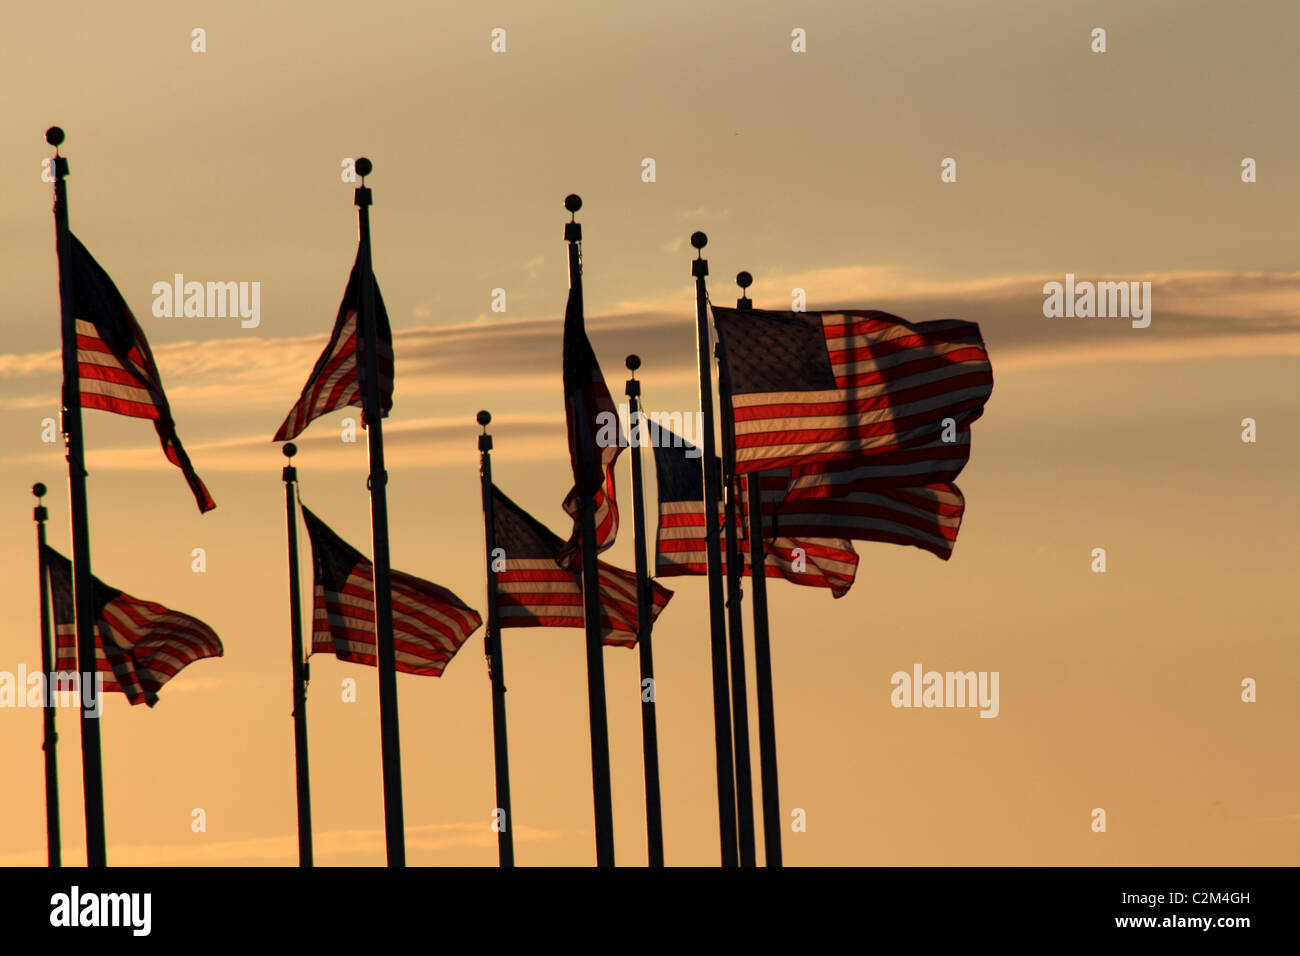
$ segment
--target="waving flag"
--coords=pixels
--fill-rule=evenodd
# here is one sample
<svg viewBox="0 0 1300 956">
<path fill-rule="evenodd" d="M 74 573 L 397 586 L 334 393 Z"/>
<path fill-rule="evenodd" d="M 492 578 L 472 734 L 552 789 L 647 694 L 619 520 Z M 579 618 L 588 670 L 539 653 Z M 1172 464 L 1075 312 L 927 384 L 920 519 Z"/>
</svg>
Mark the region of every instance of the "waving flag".
<svg viewBox="0 0 1300 956">
<path fill-rule="evenodd" d="M 981 415 L 992 388 L 992 371 L 977 323 L 951 320 L 912 323 L 879 311 L 811 312 L 743 311 L 714 307 L 713 312 L 734 407 L 737 474 L 779 468 L 851 461 L 926 447 L 933 453 L 944 437 L 945 419 L 953 420 L 949 427 L 967 437 L 960 445 L 967 450 L 969 425 Z M 954 449 L 943 457 L 964 460 L 965 451 Z"/>
<path fill-rule="evenodd" d="M 287 441 L 299 435 L 312 420 L 336 409 L 351 405 L 361 407 L 364 403 L 364 387 L 358 373 L 358 356 L 363 352 L 364 336 L 358 334 L 357 322 L 361 292 L 361 263 L 359 251 L 350 276 L 330 340 L 311 373 L 298 401 L 290 411 L 272 441 Z M 392 406 L 394 363 L 391 329 L 377 281 L 373 285 L 377 317 L 378 365 L 380 380 L 380 397 L 383 415 L 387 416 Z"/>
<path fill-rule="evenodd" d="M 807 475 L 792 478 L 784 498 L 775 513 L 776 528 L 782 533 L 800 535 L 839 535 L 847 539 L 883 542 L 920 547 L 945 560 L 951 556 L 964 512 L 965 498 L 955 484 L 942 483 L 910 488 L 882 488 L 867 490 L 837 483 L 841 473 L 819 469 Z"/>
<path fill-rule="evenodd" d="M 159 689 L 185 666 L 199 659 L 223 656 L 223 645 L 210 627 L 194 617 L 148 601 L 139 600 L 92 578 L 96 668 L 103 676 L 103 690 L 124 692 L 131 704 L 145 703 L 152 708 L 157 702 Z M 71 561 L 47 545 L 43 556 L 50 582 L 56 632 L 56 671 L 78 672 Z"/>
<path fill-rule="evenodd" d="M 659 501 L 659 519 L 656 546 L 656 574 L 660 576 L 707 575 L 702 460 L 696 447 L 665 429 L 659 429 L 653 442 Z M 799 585 L 828 588 L 836 598 L 843 596 L 854 582 L 859 559 L 850 542 L 841 538 L 795 538 L 778 536 L 766 540 L 765 577 L 783 578 Z M 740 550 L 745 564 L 742 574 L 751 575 L 748 497 L 742 494 L 743 512 L 737 516 Z M 777 502 L 785 495 L 787 476 L 764 477 L 764 492 L 772 488 Z M 717 519 L 720 527 L 726 518 L 720 506 Z"/>
<path fill-rule="evenodd" d="M 493 486 L 494 545 L 504 552 L 504 569 L 497 572 L 499 622 L 501 627 L 585 627 L 581 574 L 565 569 L 557 560 L 563 545 L 561 539 Z M 637 638 L 637 575 L 598 561 L 602 638 L 604 644 L 633 647 Z M 671 599 L 672 592 L 652 580 L 650 618 L 652 622 Z"/>
<path fill-rule="evenodd" d="M 302 509 L 312 546 L 314 573 L 314 617 L 312 652 L 333 653 L 341 660 L 375 667 L 374 598 L 373 564 L 344 541 L 306 507 Z M 481 617 L 447 589 L 407 574 L 391 571 L 391 585 L 397 672 L 439 677 L 460 646 L 481 625 Z"/>
<path fill-rule="evenodd" d="M 70 260 L 65 266 L 76 331 L 77 366 L 82 407 L 109 411 L 117 414 L 153 420 L 165 457 L 182 470 L 202 514 L 216 505 L 193 468 L 177 434 L 168 403 L 148 342 L 114 283 L 77 238 L 69 233 Z"/>
<path fill-rule="evenodd" d="M 580 295 L 571 288 L 566 308 L 563 345 L 563 375 L 567 429 L 574 484 L 563 503 L 564 510 L 575 519 L 571 538 L 561 549 L 559 559 L 565 567 L 571 567 L 579 559 L 581 548 L 581 504 L 583 496 L 593 496 L 595 501 L 596 551 L 602 551 L 613 545 L 618 529 L 618 513 L 615 495 L 614 464 L 622 449 L 622 436 L 617 411 L 586 333 Z"/>
</svg>

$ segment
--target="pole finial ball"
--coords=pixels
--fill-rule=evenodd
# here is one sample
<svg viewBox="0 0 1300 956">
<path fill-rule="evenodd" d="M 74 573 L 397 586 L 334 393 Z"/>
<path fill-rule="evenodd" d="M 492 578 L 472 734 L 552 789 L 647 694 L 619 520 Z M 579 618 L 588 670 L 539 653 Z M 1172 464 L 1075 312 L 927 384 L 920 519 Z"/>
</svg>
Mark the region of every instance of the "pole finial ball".
<svg viewBox="0 0 1300 956">
<path fill-rule="evenodd" d="M 564 206 L 568 212 L 575 213 L 581 209 L 582 205 L 582 199 L 576 194 L 569 194 L 564 201 Z"/>
<path fill-rule="evenodd" d="M 32 494 L 38 498 L 44 497 L 47 493 L 47 488 L 45 484 L 39 482 L 32 485 Z"/>
<path fill-rule="evenodd" d="M 477 413 L 476 420 L 479 425 L 485 427 L 491 422 L 491 415 L 489 411 L 485 410 L 481 410 Z"/>
<path fill-rule="evenodd" d="M 752 275 L 747 271 L 742 271 L 737 274 L 736 281 L 738 285 L 743 289 L 746 289 L 752 285 L 753 281 Z"/>
<path fill-rule="evenodd" d="M 291 442 L 283 445 L 282 452 L 286 458 L 292 458 L 297 452 L 297 446 Z"/>
<path fill-rule="evenodd" d="M 691 235 L 690 240 L 692 247 L 698 250 L 702 249 L 707 245 L 708 239 L 705 233 L 701 231 L 696 231 Z"/>
<path fill-rule="evenodd" d="M 370 175 L 373 169 L 373 165 L 368 158 L 362 157 L 356 160 L 355 167 L 356 173 L 363 178 Z"/>
<path fill-rule="evenodd" d="M 57 148 L 64 142 L 65 136 L 64 132 L 60 127 L 54 126 L 48 129 L 45 135 L 47 143 Z"/>
<path fill-rule="evenodd" d="M 631 354 L 626 357 L 625 364 L 628 369 L 634 372 L 640 368 L 641 364 L 641 360 L 639 356 L 635 354 Z"/>
</svg>

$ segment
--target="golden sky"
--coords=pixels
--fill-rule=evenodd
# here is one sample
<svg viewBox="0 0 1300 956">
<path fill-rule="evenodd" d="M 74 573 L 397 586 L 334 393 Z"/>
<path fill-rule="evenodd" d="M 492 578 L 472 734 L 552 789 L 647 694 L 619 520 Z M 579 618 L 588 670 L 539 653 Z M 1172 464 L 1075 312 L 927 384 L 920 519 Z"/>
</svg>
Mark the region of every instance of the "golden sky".
<svg viewBox="0 0 1300 956">
<path fill-rule="evenodd" d="M 564 194 L 581 193 L 588 328 L 612 392 L 622 399 L 625 355 L 637 351 L 649 409 L 696 408 L 690 232 L 707 231 L 713 300 L 730 304 L 737 270 L 753 271 L 756 306 L 784 310 L 801 287 L 811 308 L 880 308 L 916 321 L 952 317 L 981 323 L 997 382 L 960 482 L 968 510 L 951 562 L 900 546 L 861 543 L 858 582 L 846 598 L 775 582 L 770 590 L 783 819 L 803 808 L 808 831 L 783 835 L 787 864 L 1283 864 L 1300 852 L 1300 770 L 1290 757 L 1300 715 L 1295 474 L 1300 464 L 1300 313 L 1294 3 L 697 3 L 661 0 L 653 4 L 63 3 L 58 22 L 38 4 L 3 6 L 0 241 L 7 299 L 0 370 L 3 478 L 0 672 L 40 666 L 30 484 L 50 484 L 50 543 L 69 550 L 63 448 L 40 439 L 58 404 L 58 293 L 44 129 L 66 129 L 72 229 L 115 280 L 150 339 L 183 441 L 219 506 L 202 518 L 147 422 L 86 412 L 94 572 L 112 586 L 202 617 L 224 640 L 226 657 L 194 664 L 163 688 L 155 710 L 109 699 L 102 723 L 110 864 L 290 864 L 296 861 L 283 497 L 275 433 L 325 342 L 356 250 L 355 211 L 342 160 L 371 157 L 375 268 L 395 331 L 396 387 L 387 436 L 393 567 L 443 584 L 484 609 L 475 411 L 492 409 L 497 484 L 561 534 L 569 477 L 559 366 L 565 288 Z M 594 861 L 583 642 L 577 629 L 506 632 L 507 706 L 518 863 L 584 865 Z M 408 859 L 413 864 L 495 864 L 490 696 L 479 631 L 438 679 L 399 676 Z M 705 581 L 680 577 L 654 635 L 668 863 L 718 862 Z M 383 863 L 376 672 L 316 655 L 308 701 L 318 863 Z M 0 864 L 44 862 L 40 712 L 0 708 Z M 364 445 L 341 442 L 338 412 L 309 426 L 298 459 L 304 501 L 348 541 L 369 547 Z M 637 654 L 606 650 L 618 862 L 645 861 Z M 1000 672 L 1000 714 L 892 708 L 890 676 L 919 662 L 926 669 Z M 1152 282 L 1153 322 L 1043 317 L 1043 285 L 1065 278 Z M 153 317 L 151 286 L 178 273 L 191 280 L 261 282 L 261 320 Z M 83 861 L 77 720 L 59 719 L 65 861 Z M 624 530 L 608 559 L 633 565 L 628 454 L 618 464 Z M 357 678 L 359 702 L 341 701 L 343 678 Z M 1093 28 L 1107 30 L 1107 53 L 1091 53 Z M 1089 570 L 1096 547 L 1107 549 L 1106 574 Z M 1258 682 L 1258 702 L 1241 701 L 1242 679 Z M 506 29 L 506 53 L 489 50 L 494 27 Z M 1258 441 L 1242 443 L 1242 419 L 1256 419 Z M 1257 182 L 1241 182 L 1243 158 L 1257 161 Z M 939 181 L 946 157 L 956 159 L 957 182 Z M 1107 810 L 1107 833 L 1091 832 L 1096 807 Z M 193 29 L 206 30 L 206 53 L 191 52 Z M 793 29 L 806 30 L 806 53 L 791 52 Z"/>
</svg>

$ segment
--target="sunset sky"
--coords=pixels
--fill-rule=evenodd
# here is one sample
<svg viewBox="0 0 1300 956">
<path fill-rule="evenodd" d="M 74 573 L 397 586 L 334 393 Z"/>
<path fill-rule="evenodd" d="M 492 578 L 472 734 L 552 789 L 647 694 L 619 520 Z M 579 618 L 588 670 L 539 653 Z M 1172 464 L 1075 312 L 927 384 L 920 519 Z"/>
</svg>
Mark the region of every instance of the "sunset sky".
<svg viewBox="0 0 1300 956">
<path fill-rule="evenodd" d="M 393 567 L 439 583 L 486 611 L 474 413 L 492 410 L 495 478 L 503 491 L 565 537 L 569 472 L 560 371 L 566 193 L 581 194 L 588 331 L 612 393 L 622 402 L 628 352 L 638 352 L 648 409 L 698 409 L 690 232 L 707 231 L 712 301 L 732 304 L 738 270 L 752 271 L 756 307 L 786 310 L 802 288 L 809 308 L 879 308 L 915 321 L 954 317 L 980 322 L 997 382 L 959 480 L 968 511 L 950 562 L 912 548 L 860 542 L 858 581 L 845 598 L 776 581 L 769 587 L 786 864 L 1288 864 L 1300 851 L 1297 470 L 1300 466 L 1300 279 L 1296 252 L 1300 95 L 1293 58 L 1300 12 L 1294 3 L 815 2 L 493 3 L 64 3 L 57 19 L 36 3 L 0 8 L 2 274 L 7 295 L 0 361 L 0 532 L 7 544 L 0 570 L 0 672 L 40 669 L 31 483 L 49 484 L 50 543 L 70 553 L 64 446 L 42 441 L 42 420 L 59 417 L 59 305 L 50 184 L 40 180 L 47 126 L 66 129 L 71 228 L 116 282 L 151 342 L 182 441 L 218 505 L 204 517 L 146 421 L 86 411 L 93 571 L 109 585 L 203 618 L 223 639 L 225 657 L 197 662 L 164 687 L 154 710 L 110 698 L 102 723 L 109 864 L 296 864 L 282 456 L 271 440 L 325 344 L 356 252 L 356 212 L 342 162 L 370 157 L 375 270 L 395 333 L 395 408 L 386 423 Z M 521 866 L 595 862 L 583 633 L 530 628 L 504 634 L 516 857 Z M 398 676 L 409 863 L 496 865 L 490 692 L 479 630 L 438 678 Z M 678 577 L 654 635 L 667 863 L 718 864 L 706 581 Z M 308 696 L 317 863 L 384 863 L 376 671 L 314 655 Z M 353 545 L 370 550 L 365 443 L 340 440 L 348 410 L 315 421 L 297 444 L 303 502 Z M 0 866 L 45 863 L 40 711 L 0 708 Z M 617 862 L 646 863 L 637 654 L 606 649 Z M 999 671 L 1000 711 L 892 708 L 890 676 L 919 662 L 926 670 Z M 1045 318 L 1043 283 L 1076 279 L 1152 282 L 1151 327 L 1113 318 Z M 154 317 L 152 285 L 180 273 L 191 280 L 261 283 L 261 319 Z M 64 862 L 85 861 L 77 716 L 59 713 Z M 630 452 L 617 465 L 623 531 L 605 559 L 633 567 Z M 1107 550 L 1107 573 L 1091 572 L 1093 548 Z M 506 29 L 506 53 L 490 52 L 494 27 Z M 359 701 L 341 700 L 344 678 L 357 679 Z M 1106 809 L 1107 832 L 1092 833 L 1092 809 Z M 191 571 L 192 549 L 206 549 L 207 572 Z M 1243 679 L 1257 681 L 1258 702 L 1241 701 Z M 789 832 L 794 809 L 806 811 L 807 832 Z M 940 182 L 940 162 L 951 157 L 958 181 Z M 1095 27 L 1106 29 L 1107 52 L 1091 52 Z M 193 29 L 206 30 L 206 53 L 191 52 Z"/>
</svg>

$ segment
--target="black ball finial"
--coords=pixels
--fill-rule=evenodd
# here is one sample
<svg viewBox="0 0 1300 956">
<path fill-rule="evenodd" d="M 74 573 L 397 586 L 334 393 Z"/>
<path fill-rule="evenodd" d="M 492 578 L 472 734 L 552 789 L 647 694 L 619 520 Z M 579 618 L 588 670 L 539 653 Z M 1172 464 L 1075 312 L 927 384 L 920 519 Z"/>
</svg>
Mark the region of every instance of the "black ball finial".
<svg viewBox="0 0 1300 956">
<path fill-rule="evenodd" d="M 479 425 L 486 428 L 492 419 L 490 412 L 486 410 L 481 410 L 477 413 L 476 420 Z"/>
<path fill-rule="evenodd" d="M 747 271 L 742 271 L 737 274 L 736 281 L 738 285 L 743 289 L 746 289 L 752 285 L 753 281 L 752 275 Z"/>
<path fill-rule="evenodd" d="M 690 240 L 692 247 L 698 250 L 702 250 L 707 245 L 708 239 L 705 233 L 701 231 L 696 231 L 691 235 Z"/>
<path fill-rule="evenodd" d="M 47 493 L 47 488 L 45 484 L 39 482 L 32 485 L 32 492 L 35 497 L 40 498 L 44 497 Z"/>
<path fill-rule="evenodd" d="M 568 212 L 575 213 L 581 209 L 582 205 L 582 199 L 576 194 L 569 194 L 564 201 L 564 206 Z"/>
<path fill-rule="evenodd" d="M 374 166 L 368 158 L 363 157 L 356 160 L 355 167 L 356 173 L 363 178 L 371 174 Z"/>
<path fill-rule="evenodd" d="M 292 458 L 297 452 L 297 446 L 291 442 L 283 445 L 282 452 L 286 458 Z"/>
<path fill-rule="evenodd" d="M 48 129 L 45 135 L 47 143 L 53 146 L 57 149 L 64 141 L 65 137 L 64 131 L 60 127 L 54 126 Z"/>
<path fill-rule="evenodd" d="M 640 368 L 641 364 L 641 360 L 639 356 L 635 354 L 631 354 L 626 357 L 625 364 L 629 370 L 634 372 Z"/>
</svg>

